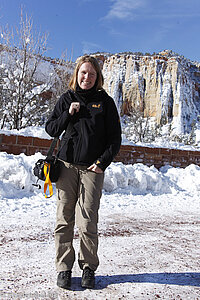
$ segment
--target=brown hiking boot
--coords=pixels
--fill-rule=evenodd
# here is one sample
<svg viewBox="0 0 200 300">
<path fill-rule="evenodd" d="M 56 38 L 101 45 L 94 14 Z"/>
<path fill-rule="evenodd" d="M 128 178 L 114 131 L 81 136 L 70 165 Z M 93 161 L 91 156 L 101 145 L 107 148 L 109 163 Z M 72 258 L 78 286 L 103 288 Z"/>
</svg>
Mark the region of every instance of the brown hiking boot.
<svg viewBox="0 0 200 300">
<path fill-rule="evenodd" d="M 58 286 L 64 289 L 70 289 L 71 287 L 71 272 L 72 274 L 71 270 L 67 271 L 63 271 L 59 272 L 57 279 L 57 286 Z"/>
<path fill-rule="evenodd" d="M 95 284 L 95 280 L 94 271 L 92 270 L 88 267 L 86 267 L 83 271 L 81 285 L 83 288 L 87 288 L 91 289 L 94 288 Z"/>
</svg>

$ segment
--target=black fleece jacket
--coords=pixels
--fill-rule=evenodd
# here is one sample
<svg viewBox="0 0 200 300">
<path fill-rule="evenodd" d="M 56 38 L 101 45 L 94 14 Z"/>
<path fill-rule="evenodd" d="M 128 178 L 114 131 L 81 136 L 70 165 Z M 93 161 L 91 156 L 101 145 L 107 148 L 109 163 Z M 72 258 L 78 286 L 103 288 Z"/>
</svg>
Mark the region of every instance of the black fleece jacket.
<svg viewBox="0 0 200 300">
<path fill-rule="evenodd" d="M 76 164 L 89 166 L 94 163 L 96 164 L 104 171 L 111 162 L 120 149 L 121 141 L 121 129 L 119 116 L 113 99 L 103 90 L 99 91 L 90 90 L 85 92 L 86 91 L 80 90 L 76 92 L 69 90 L 64 94 L 60 98 L 56 104 L 54 110 L 46 124 L 45 129 L 48 134 L 53 137 L 58 137 L 63 133 L 61 141 L 60 150 L 58 154 L 59 158 L 67 162 Z M 69 114 L 69 107 L 72 102 L 80 102 L 80 110 L 72 115 Z M 68 126 L 70 133 L 66 131 Z"/>
</svg>

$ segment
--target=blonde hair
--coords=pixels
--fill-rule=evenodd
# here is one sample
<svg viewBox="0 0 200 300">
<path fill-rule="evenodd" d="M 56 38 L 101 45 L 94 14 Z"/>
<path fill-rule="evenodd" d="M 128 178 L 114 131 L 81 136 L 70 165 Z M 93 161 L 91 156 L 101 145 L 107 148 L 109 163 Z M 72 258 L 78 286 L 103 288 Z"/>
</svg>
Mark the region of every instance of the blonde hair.
<svg viewBox="0 0 200 300">
<path fill-rule="evenodd" d="M 77 60 L 77 63 L 70 81 L 69 84 L 69 88 L 75 91 L 77 83 L 78 72 L 80 68 L 83 63 L 87 62 L 91 63 L 97 74 L 96 85 L 96 90 L 101 90 L 103 89 L 104 79 L 101 71 L 100 66 L 96 58 L 92 56 L 86 55 L 85 55 L 81 57 Z"/>
</svg>

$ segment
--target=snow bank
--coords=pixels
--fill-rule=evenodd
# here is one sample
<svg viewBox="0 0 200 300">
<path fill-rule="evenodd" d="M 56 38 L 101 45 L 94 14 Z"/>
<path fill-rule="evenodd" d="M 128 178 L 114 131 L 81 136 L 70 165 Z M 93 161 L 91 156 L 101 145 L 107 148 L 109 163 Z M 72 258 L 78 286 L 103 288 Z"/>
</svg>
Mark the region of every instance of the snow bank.
<svg viewBox="0 0 200 300">
<path fill-rule="evenodd" d="M 120 162 L 113 163 L 105 170 L 104 191 L 108 193 L 118 192 L 131 193 L 135 195 L 147 194 L 151 193 L 158 194 L 164 194 L 171 193 L 175 190 L 186 191 L 200 191 L 200 184 L 199 180 L 200 174 L 200 167 L 196 165 L 190 165 L 184 169 L 178 168 L 174 168 L 170 166 L 166 166 L 158 170 L 153 166 L 149 167 L 140 163 L 132 165 L 125 165 Z M 30 196 L 30 193 L 36 193 L 37 190 L 32 185 L 36 180 L 32 170 L 35 162 L 40 158 L 45 157 L 38 153 L 31 156 L 27 156 L 23 154 L 17 155 L 8 154 L 4 152 L 0 152 L 0 159 L 1 164 L 0 173 L 0 198 L 9 199 Z"/>
<path fill-rule="evenodd" d="M 24 154 L 16 155 L 8 154 L 4 152 L 1 152 L 0 155 L 1 168 L 0 169 L 0 197 L 9 199 L 16 198 L 20 198 L 29 195 L 30 192 L 33 192 L 33 188 L 32 184 L 36 181 L 32 171 L 32 168 L 34 164 L 38 159 L 44 157 L 39 152 L 32 156 L 27 156 Z"/>
<path fill-rule="evenodd" d="M 153 166 L 149 168 L 149 167 L 139 163 L 134 165 L 125 165 L 121 162 L 117 163 L 112 163 L 107 169 L 105 173 L 105 177 L 104 188 L 106 192 L 112 192 L 117 189 L 121 188 L 122 190 L 127 188 L 136 194 L 145 194 L 150 192 L 163 193 L 169 193 L 171 184 L 170 179 L 167 178 Z"/>
<path fill-rule="evenodd" d="M 40 126 L 32 126 L 22 129 L 19 130 L 15 129 L 10 130 L 6 129 L 1 129 L 0 132 L 1 134 L 10 135 L 17 135 L 28 136 L 42 138 L 47 139 L 51 139 L 51 138 L 45 131 L 44 127 Z"/>
</svg>

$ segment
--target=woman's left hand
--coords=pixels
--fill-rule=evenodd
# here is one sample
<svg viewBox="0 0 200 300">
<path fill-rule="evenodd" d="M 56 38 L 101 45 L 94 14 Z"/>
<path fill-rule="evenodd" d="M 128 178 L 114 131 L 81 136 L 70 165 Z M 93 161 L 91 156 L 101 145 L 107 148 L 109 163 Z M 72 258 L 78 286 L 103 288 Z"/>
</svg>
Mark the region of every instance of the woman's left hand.
<svg viewBox="0 0 200 300">
<path fill-rule="evenodd" d="M 89 170 L 99 174 L 104 172 L 103 171 L 103 170 L 96 165 L 97 164 L 92 164 L 91 166 L 87 168 Z"/>
</svg>

